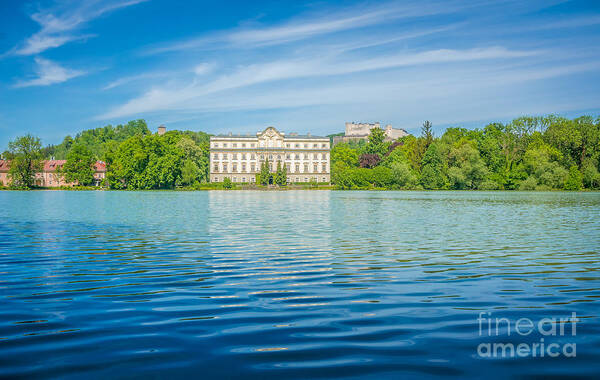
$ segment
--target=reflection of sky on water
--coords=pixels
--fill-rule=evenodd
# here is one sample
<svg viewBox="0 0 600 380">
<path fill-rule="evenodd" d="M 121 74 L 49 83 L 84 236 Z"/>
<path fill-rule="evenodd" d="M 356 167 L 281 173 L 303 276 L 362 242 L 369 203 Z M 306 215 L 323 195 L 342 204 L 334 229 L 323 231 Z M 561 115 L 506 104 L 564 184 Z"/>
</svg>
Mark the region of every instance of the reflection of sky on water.
<svg viewBox="0 0 600 380">
<path fill-rule="evenodd" d="M 0 259 L 0 377 L 4 374 L 37 375 L 52 373 L 59 377 L 82 366 L 99 376 L 109 374 L 112 366 L 164 375 L 202 373 L 216 378 L 235 369 L 240 376 L 311 377 L 344 369 L 347 376 L 379 373 L 423 374 L 440 373 L 475 377 L 489 367 L 502 374 L 533 373 L 589 374 L 596 362 L 600 332 L 596 310 L 599 293 L 600 193 L 243 191 L 176 192 L 0 192 Z M 564 317 L 575 311 L 584 322 L 578 329 L 578 358 L 557 362 L 481 362 L 473 357 L 478 343 L 476 317 L 482 309 L 510 319 Z M 42 366 L 32 367 L 27 359 L 33 355 Z M 57 356 L 64 359 L 62 367 L 51 367 Z"/>
</svg>

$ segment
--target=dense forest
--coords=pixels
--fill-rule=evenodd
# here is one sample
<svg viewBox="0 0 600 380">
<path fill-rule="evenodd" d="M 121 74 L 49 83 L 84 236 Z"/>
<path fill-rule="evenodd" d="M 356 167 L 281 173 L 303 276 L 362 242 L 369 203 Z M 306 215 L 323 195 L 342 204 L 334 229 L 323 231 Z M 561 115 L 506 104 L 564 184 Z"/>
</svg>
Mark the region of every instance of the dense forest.
<svg viewBox="0 0 600 380">
<path fill-rule="evenodd" d="M 439 138 L 433 135 L 431 123 L 425 122 L 419 137 L 410 135 L 393 142 L 385 142 L 382 130 L 373 130 L 368 142 L 336 144 L 331 153 L 332 180 L 340 189 L 381 188 L 398 189 L 547 190 L 555 189 L 574 190 L 600 188 L 600 119 L 587 116 L 571 119 L 551 115 L 544 117 L 521 117 L 507 124 L 493 123 L 481 129 L 448 128 Z"/>
<path fill-rule="evenodd" d="M 431 123 L 425 121 L 419 137 L 410 135 L 394 141 L 385 141 L 383 130 L 373 129 L 368 141 L 336 144 L 331 151 L 332 184 L 338 189 L 371 189 L 538 190 L 562 189 L 567 190 L 600 189 L 600 118 L 585 116 L 573 119 L 550 115 L 543 117 L 521 117 L 507 124 L 493 123 L 479 129 L 449 128 L 439 137 L 434 135 Z M 172 189 L 178 187 L 196 188 L 209 180 L 209 134 L 203 132 L 183 131 L 170 131 L 162 135 L 152 134 L 143 120 L 135 120 L 123 125 L 109 126 L 83 131 L 74 137 L 66 136 L 61 144 L 42 148 L 39 138 L 28 135 L 11 142 L 3 157 L 11 161 L 11 175 L 14 187 L 32 187 L 32 174 L 39 169 L 42 159 L 67 159 L 61 173 L 68 181 L 86 185 L 92 183 L 92 165 L 97 159 L 107 163 L 107 176 L 105 186 L 115 189 Z M 286 184 L 280 169 L 276 174 L 280 186 Z M 263 166 L 260 176 L 268 178 Z"/>
<path fill-rule="evenodd" d="M 61 170 L 61 175 L 70 182 L 76 182 L 83 186 L 91 184 L 93 177 L 93 164 L 98 160 L 106 162 L 107 170 L 105 186 L 115 189 L 170 189 L 182 186 L 191 186 L 208 181 L 209 147 L 209 135 L 203 132 L 183 131 L 170 131 L 162 135 L 152 134 L 144 120 L 134 120 L 124 125 L 108 126 L 83 131 L 74 137 L 66 136 L 60 145 L 50 145 L 42 148 L 39 138 L 29 135 L 21 137 L 10 143 L 8 151 L 4 152 L 3 157 L 11 161 L 11 168 L 14 188 L 33 187 L 32 172 L 40 168 L 42 159 L 63 159 L 67 161 Z M 25 167 L 32 168 L 26 174 L 19 174 Z"/>
</svg>

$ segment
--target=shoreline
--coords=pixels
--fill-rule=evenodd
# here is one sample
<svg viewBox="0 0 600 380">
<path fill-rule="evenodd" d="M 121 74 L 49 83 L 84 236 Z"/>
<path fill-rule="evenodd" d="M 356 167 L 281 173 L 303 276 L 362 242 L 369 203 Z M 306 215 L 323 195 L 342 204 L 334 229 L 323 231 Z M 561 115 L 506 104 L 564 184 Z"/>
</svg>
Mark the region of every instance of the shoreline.
<svg viewBox="0 0 600 380">
<path fill-rule="evenodd" d="M 314 187 L 315 188 L 305 187 L 273 188 L 256 187 L 224 188 L 202 188 L 196 189 L 192 188 L 166 189 L 108 189 L 104 188 L 100 189 L 94 188 L 43 188 L 21 189 L 0 188 L 0 191 L 21 191 L 25 192 L 58 191 L 99 191 L 122 192 L 190 192 L 213 191 L 259 191 L 270 192 L 293 191 L 342 191 L 347 192 L 362 191 L 385 192 L 453 192 L 459 193 L 464 192 L 487 192 L 498 193 L 502 192 L 521 193 L 556 193 L 560 192 L 569 193 L 600 193 L 600 190 L 589 189 L 573 190 L 556 189 L 540 190 L 507 190 L 503 189 L 495 190 L 489 190 L 467 189 L 463 190 L 451 189 L 436 189 L 432 190 L 426 189 L 402 189 L 370 188 L 342 189 L 332 186 Z"/>
</svg>

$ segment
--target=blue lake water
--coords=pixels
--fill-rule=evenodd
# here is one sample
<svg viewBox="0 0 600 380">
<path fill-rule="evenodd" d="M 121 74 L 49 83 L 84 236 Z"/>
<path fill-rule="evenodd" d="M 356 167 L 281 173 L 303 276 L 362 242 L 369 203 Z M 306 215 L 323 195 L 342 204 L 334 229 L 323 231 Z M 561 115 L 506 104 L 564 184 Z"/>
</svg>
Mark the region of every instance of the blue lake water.
<svg viewBox="0 0 600 380">
<path fill-rule="evenodd" d="M 568 376 L 594 377 L 600 370 L 600 193 L 438 192 L 235 191 L 185 192 L 124 192 L 2 191 L 0 199 L 0 377 L 78 377 L 325 378 L 523 377 Z M 513 323 L 523 317 L 532 321 L 570 317 L 577 313 L 576 333 L 546 335 L 537 330 L 522 336 L 502 325 L 497 332 L 486 324 L 497 316 Z M 555 342 L 558 350 L 575 343 L 577 355 L 487 357 L 479 351 L 484 343 L 532 344 L 543 341 L 547 346 Z"/>
</svg>

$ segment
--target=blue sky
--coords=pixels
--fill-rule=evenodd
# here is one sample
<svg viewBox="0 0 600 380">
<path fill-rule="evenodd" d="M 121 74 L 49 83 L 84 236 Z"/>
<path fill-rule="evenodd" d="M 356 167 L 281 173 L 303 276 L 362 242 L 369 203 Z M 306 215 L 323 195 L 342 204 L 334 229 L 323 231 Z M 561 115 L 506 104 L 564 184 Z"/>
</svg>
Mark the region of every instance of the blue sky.
<svg viewBox="0 0 600 380">
<path fill-rule="evenodd" d="M 507 1 L 230 1 L 120 0 L 54 0 L 33 2 L 3 1 L 0 6 L 0 150 L 14 137 L 30 132 L 41 137 L 44 144 L 60 143 L 65 135 L 87 129 L 144 117 L 153 130 L 161 123 L 172 129 L 200 130 L 215 133 L 248 133 L 271 125 L 288 132 L 327 134 L 343 131 L 345 121 L 379 122 L 417 133 L 423 120 L 431 120 L 438 132 L 448 126 L 480 127 L 489 121 L 507 121 L 516 116 L 555 113 L 571 116 L 600 113 L 600 1 Z"/>
</svg>

